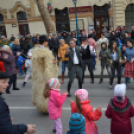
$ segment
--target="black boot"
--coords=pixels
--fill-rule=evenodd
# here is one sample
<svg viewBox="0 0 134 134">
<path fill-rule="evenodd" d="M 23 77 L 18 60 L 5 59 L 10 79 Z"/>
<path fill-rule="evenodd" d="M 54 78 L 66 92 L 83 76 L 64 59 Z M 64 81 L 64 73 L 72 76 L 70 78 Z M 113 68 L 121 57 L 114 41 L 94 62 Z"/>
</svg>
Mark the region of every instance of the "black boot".
<svg viewBox="0 0 134 134">
<path fill-rule="evenodd" d="M 25 87 L 26 83 L 27 82 L 23 82 L 22 87 Z"/>
<path fill-rule="evenodd" d="M 100 80 L 99 84 L 101 84 L 103 80 L 101 77 Z"/>
<path fill-rule="evenodd" d="M 91 84 L 95 83 L 94 82 L 94 76 L 93 72 L 90 73 L 91 77 Z"/>
<path fill-rule="evenodd" d="M 21 90 L 18 88 L 13 88 L 13 90 Z"/>
<path fill-rule="evenodd" d="M 8 90 L 6 90 L 7 95 L 8 94 L 10 94 L 12 93 Z"/>
<path fill-rule="evenodd" d="M 68 92 L 68 95 L 66 96 L 70 97 L 72 95 L 70 93 L 71 85 L 72 84 L 68 83 L 68 90 L 67 88 Z"/>
</svg>

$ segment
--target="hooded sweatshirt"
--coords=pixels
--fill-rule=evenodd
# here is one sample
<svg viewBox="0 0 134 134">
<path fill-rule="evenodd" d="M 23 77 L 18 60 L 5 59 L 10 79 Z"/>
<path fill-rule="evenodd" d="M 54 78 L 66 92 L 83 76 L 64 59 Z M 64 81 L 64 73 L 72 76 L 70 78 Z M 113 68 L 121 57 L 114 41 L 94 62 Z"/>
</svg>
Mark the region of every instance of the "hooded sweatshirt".
<svg viewBox="0 0 134 134">
<path fill-rule="evenodd" d="M 107 45 L 105 49 L 103 49 L 102 45 L 104 44 L 101 45 L 101 50 L 99 56 L 100 58 L 101 56 L 101 66 L 105 66 L 108 65 L 107 58 L 103 56 L 106 55 L 107 47 Z"/>
</svg>

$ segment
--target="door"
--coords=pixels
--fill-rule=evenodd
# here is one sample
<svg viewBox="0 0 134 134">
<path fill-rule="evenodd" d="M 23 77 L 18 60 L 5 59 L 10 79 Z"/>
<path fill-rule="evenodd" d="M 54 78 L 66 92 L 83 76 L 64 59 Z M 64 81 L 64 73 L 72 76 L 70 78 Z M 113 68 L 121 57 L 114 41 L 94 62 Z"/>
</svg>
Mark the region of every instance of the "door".
<svg viewBox="0 0 134 134">
<path fill-rule="evenodd" d="M 29 28 L 28 24 L 21 24 L 20 23 L 19 28 L 20 35 L 26 36 L 29 32 Z"/>
<path fill-rule="evenodd" d="M 58 32 L 65 31 L 70 31 L 70 24 L 68 12 L 68 8 L 65 8 L 62 10 L 55 9 L 56 23 L 56 29 Z"/>
<path fill-rule="evenodd" d="M 101 36 L 102 31 L 104 26 L 106 26 L 107 30 L 109 30 L 109 18 L 107 17 L 104 17 L 100 18 L 95 18 L 94 23 L 95 28 L 97 37 L 99 39 Z"/>
<path fill-rule="evenodd" d="M 6 33 L 6 29 L 5 26 L 0 26 L 0 36 L 2 35 L 6 35 L 4 36 L 7 37 Z"/>
</svg>

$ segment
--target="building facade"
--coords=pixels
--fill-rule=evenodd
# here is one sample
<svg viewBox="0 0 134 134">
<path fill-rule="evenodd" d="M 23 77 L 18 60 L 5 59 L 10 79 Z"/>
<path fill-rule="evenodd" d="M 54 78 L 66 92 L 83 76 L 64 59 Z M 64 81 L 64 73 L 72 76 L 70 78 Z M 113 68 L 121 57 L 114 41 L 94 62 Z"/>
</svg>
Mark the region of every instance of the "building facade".
<svg viewBox="0 0 134 134">
<path fill-rule="evenodd" d="M 126 26 L 128 31 L 131 32 L 131 27 L 134 26 L 134 0 L 114 0 L 113 2 L 113 6 L 114 22 L 114 27 L 116 27 L 122 25 L 122 26 Z"/>
<path fill-rule="evenodd" d="M 1 36 L 3 34 L 9 38 L 10 38 L 12 33 L 16 38 L 20 32 L 21 35 L 26 35 L 29 31 L 31 34 L 35 33 L 46 34 L 46 31 L 41 17 L 36 4 L 35 0 L 11 0 L 4 0 L 0 1 L 0 32 Z M 95 29 L 97 33 L 98 37 L 99 37 L 102 31 L 103 27 L 104 26 L 108 27 L 107 28 L 120 25 L 125 25 L 125 17 L 123 11 L 127 5 L 132 3 L 128 1 L 134 1 L 134 0 L 93 0 L 77 0 L 77 12 L 79 29 L 85 29 L 88 33 L 89 29 Z M 75 13 L 74 5 L 72 0 L 43 0 L 46 7 L 48 7 L 48 3 L 52 4 L 51 5 L 52 11 L 50 15 L 56 27 L 56 30 L 59 32 L 63 30 L 66 31 L 71 31 L 76 30 Z M 119 19 L 118 16 L 120 16 L 120 11 L 122 15 Z M 119 5 L 119 9 L 115 7 Z M 120 6 L 123 5 L 123 7 Z M 125 2 L 120 2 L 123 1 Z"/>
</svg>

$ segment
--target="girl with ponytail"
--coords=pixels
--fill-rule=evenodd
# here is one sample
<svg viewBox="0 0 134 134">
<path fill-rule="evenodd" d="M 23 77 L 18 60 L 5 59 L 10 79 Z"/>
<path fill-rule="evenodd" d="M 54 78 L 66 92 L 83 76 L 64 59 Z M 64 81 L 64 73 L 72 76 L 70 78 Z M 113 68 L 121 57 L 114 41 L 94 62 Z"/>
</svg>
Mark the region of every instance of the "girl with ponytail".
<svg viewBox="0 0 134 134">
<path fill-rule="evenodd" d="M 98 134 L 98 132 L 96 124 L 93 122 L 98 120 L 100 119 L 102 114 L 101 109 L 101 107 L 99 107 L 94 111 L 93 112 L 93 108 L 90 104 L 89 105 L 90 101 L 88 98 L 88 91 L 84 89 L 80 89 L 75 92 L 75 97 L 76 95 L 75 101 L 70 100 L 71 104 L 71 112 L 74 113 L 78 113 L 82 114 L 85 118 L 86 122 L 86 130 L 85 128 L 86 134 Z"/>
</svg>

